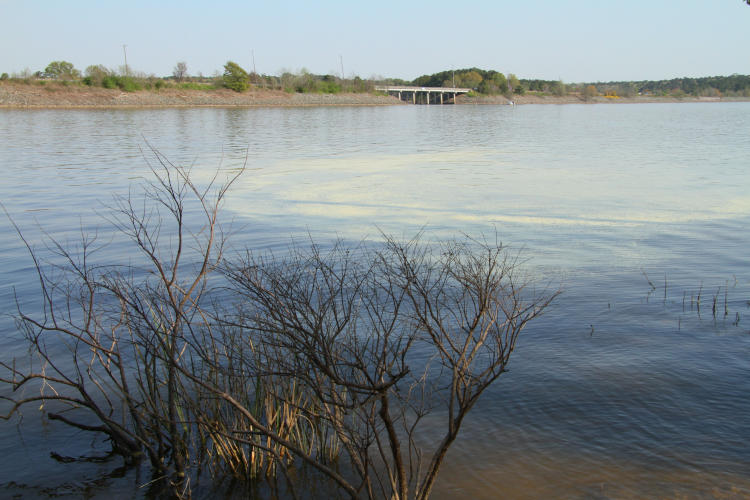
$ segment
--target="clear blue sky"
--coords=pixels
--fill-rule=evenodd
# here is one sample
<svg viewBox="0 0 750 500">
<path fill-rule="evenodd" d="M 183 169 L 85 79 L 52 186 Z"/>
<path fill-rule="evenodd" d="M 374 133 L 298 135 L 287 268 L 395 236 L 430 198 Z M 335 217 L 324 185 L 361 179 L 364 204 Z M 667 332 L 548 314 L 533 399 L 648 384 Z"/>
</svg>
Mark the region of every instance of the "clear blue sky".
<svg viewBox="0 0 750 500">
<path fill-rule="evenodd" d="M 314 73 L 340 73 L 341 55 L 346 76 L 386 76 L 407 79 L 451 68 L 476 67 L 517 74 L 521 78 L 562 79 L 566 82 L 657 79 L 687 76 L 750 74 L 750 6 L 739 0 L 661 0 L 618 2 L 609 0 L 533 1 L 513 0 L 450 2 L 439 0 L 411 3 L 359 1 L 261 1 L 127 0 L 0 0 L 0 72 L 41 71 L 52 60 L 68 60 L 81 70 L 94 63 L 116 68 L 123 64 L 123 44 L 127 45 L 128 64 L 132 69 L 160 76 L 170 75 L 176 62 L 186 60 L 190 74 L 213 75 L 229 59 L 252 71 L 252 52 L 258 72 L 272 74 L 305 68 Z"/>
</svg>

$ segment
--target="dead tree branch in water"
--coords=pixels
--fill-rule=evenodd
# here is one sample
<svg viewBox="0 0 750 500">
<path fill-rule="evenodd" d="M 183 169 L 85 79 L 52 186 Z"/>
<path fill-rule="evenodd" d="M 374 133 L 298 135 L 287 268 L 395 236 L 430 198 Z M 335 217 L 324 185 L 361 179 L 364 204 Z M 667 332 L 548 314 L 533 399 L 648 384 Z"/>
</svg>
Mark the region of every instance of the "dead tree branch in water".
<svg viewBox="0 0 750 500">
<path fill-rule="evenodd" d="M 201 190 L 187 172 L 153 150 L 156 165 L 142 201 L 131 195 L 117 200 L 110 222 L 130 245 L 124 266 L 102 261 L 96 238 L 84 236 L 75 252 L 52 240 L 53 261 L 47 262 L 27 243 L 39 279 L 42 308 L 30 312 L 18 303 L 18 323 L 32 354 L 31 358 L 2 361 L 0 381 L 13 390 L 4 419 L 40 402 L 48 417 L 87 432 L 103 433 L 111 440 L 113 451 L 133 464 L 145 455 L 170 496 L 188 498 L 203 469 L 213 478 L 231 477 L 248 483 L 287 475 L 289 493 L 296 487 L 289 471 L 307 466 L 341 494 L 354 498 L 427 499 L 464 419 L 486 389 L 505 373 L 519 333 L 551 303 L 557 291 L 536 292 L 520 272 L 517 256 L 498 243 L 465 239 L 434 245 L 417 238 L 404 242 L 384 236 L 384 243 L 349 246 L 340 241 L 325 249 L 312 242 L 308 248 L 294 246 L 282 257 L 245 252 L 244 257 L 224 259 L 225 238 L 218 213 L 223 199 L 241 171 L 219 186 L 213 179 Z M 429 432 L 440 431 L 441 439 L 427 446 L 423 428 L 430 414 Z"/>
</svg>

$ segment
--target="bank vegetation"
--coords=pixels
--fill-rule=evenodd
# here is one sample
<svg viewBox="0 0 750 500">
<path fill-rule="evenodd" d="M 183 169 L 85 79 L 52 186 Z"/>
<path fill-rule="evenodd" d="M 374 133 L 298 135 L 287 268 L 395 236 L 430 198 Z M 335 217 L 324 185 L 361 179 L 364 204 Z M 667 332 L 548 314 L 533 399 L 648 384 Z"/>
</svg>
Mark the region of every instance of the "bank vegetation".
<svg viewBox="0 0 750 500">
<path fill-rule="evenodd" d="M 514 74 L 476 68 L 453 69 L 419 77 L 412 81 L 395 78 L 372 77 L 367 79 L 330 74 L 318 75 L 303 69 L 297 72 L 284 71 L 279 75 L 260 74 L 245 69 L 235 62 L 227 61 L 222 70 L 211 76 L 191 75 L 186 61 L 177 62 L 170 76 L 162 77 L 142 73 L 125 66 L 113 69 L 100 65 L 90 65 L 81 72 L 68 61 L 53 61 L 42 70 L 0 75 L 0 89 L 5 88 L 5 97 L 0 94 L 0 105 L 9 106 L 23 105 L 7 97 L 10 88 L 19 96 L 39 94 L 34 89 L 46 89 L 50 94 L 47 99 L 27 100 L 27 105 L 54 105 L 54 98 L 75 95 L 84 96 L 89 89 L 93 106 L 104 104 L 94 99 L 98 89 L 158 96 L 141 99 L 144 105 L 196 105 L 253 105 L 253 101 L 270 105 L 284 105 L 282 95 L 314 95 L 347 96 L 340 104 L 385 104 L 385 100 L 377 100 L 376 85 L 392 84 L 431 87 L 458 87 L 472 89 L 467 102 L 493 102 L 497 96 L 516 102 L 616 102 L 622 99 L 652 98 L 650 102 L 662 99 L 683 100 L 730 98 L 743 100 L 750 98 L 750 75 L 738 75 L 691 78 L 686 77 L 657 81 L 634 81 L 566 83 L 561 80 L 521 79 Z M 319 99 L 309 97 L 298 100 L 314 105 L 326 104 Z M 228 97 L 221 91 L 233 91 L 236 98 Z M 75 97 L 68 97 L 77 105 L 84 105 Z M 182 101 L 169 98 L 175 95 L 182 95 Z M 249 93 L 253 98 L 238 98 Z"/>
</svg>

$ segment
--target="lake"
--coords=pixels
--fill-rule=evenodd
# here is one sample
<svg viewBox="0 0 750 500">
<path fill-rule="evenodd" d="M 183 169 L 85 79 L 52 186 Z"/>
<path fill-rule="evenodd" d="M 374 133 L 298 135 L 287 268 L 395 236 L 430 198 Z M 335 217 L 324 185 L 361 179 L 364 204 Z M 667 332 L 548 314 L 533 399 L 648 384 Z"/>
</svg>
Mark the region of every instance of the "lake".
<svg viewBox="0 0 750 500">
<path fill-rule="evenodd" d="M 232 246 L 283 252 L 292 241 L 379 240 L 381 232 L 407 238 L 422 230 L 429 241 L 462 236 L 497 238 L 523 253 L 529 274 L 564 291 L 550 309 L 522 333 L 508 371 L 480 400 L 450 452 L 434 493 L 435 498 L 707 498 L 750 497 L 750 223 L 750 103 L 686 103 L 670 104 L 479 106 L 419 106 L 271 109 L 0 110 L 0 201 L 34 246 L 41 249 L 43 231 L 63 242 L 74 242 L 83 228 L 111 239 L 104 216 L 114 194 L 126 194 L 148 178 L 153 147 L 175 164 L 190 165 L 198 182 L 247 166 L 223 207 L 227 220 L 233 220 Z M 81 434 L 46 425 L 29 406 L 22 421 L 0 422 L 0 496 L 48 497 L 56 492 L 73 496 L 139 497 L 142 478 L 115 463 L 65 464 L 52 460 L 49 452 L 80 456 Z M 26 351 L 13 336 L 15 302 L 38 304 L 38 287 L 31 260 L 7 218 L 0 218 L 0 350 L 5 361 Z M 126 263 L 114 240 L 103 256 Z"/>
</svg>

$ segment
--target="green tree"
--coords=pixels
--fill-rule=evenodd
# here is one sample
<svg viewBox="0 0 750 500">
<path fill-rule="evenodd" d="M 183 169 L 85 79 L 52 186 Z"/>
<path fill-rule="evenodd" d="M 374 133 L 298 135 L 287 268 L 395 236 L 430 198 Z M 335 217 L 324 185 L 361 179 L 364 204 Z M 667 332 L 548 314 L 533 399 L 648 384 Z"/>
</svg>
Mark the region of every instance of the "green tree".
<svg viewBox="0 0 750 500">
<path fill-rule="evenodd" d="M 506 91 L 508 83 L 506 78 L 503 73 L 494 73 L 491 79 L 492 83 L 497 87 L 500 93 L 504 93 Z"/>
<path fill-rule="evenodd" d="M 65 61 L 52 61 L 45 69 L 45 74 L 53 78 L 67 80 L 75 79 L 80 77 L 80 72 L 76 69 L 74 67 L 72 63 Z"/>
<path fill-rule="evenodd" d="M 557 80 L 559 81 L 555 81 L 550 84 L 550 90 L 554 95 L 558 96 L 562 96 L 566 94 L 566 89 L 565 84 L 561 81 L 563 80 Z"/>
<path fill-rule="evenodd" d="M 481 75 L 476 71 L 470 71 L 456 75 L 456 83 L 459 87 L 463 87 L 467 88 L 476 89 L 478 88 L 483 79 Z"/>
<path fill-rule="evenodd" d="M 102 65 L 89 65 L 84 72 L 84 78 L 83 80 L 86 85 L 93 86 L 105 86 L 104 82 L 109 80 L 113 76 L 113 72 Z M 113 83 L 110 88 L 113 88 L 117 85 Z"/>
<path fill-rule="evenodd" d="M 501 73 L 491 71 L 485 76 L 483 81 L 479 84 L 478 91 L 481 93 L 491 95 L 503 94 L 507 93 L 507 80 L 503 74 Z"/>
<path fill-rule="evenodd" d="M 299 75 L 295 76 L 294 81 L 294 91 L 298 93 L 313 92 L 316 90 L 316 78 L 305 68 L 301 68 Z"/>
<path fill-rule="evenodd" d="M 514 92 L 516 88 L 520 86 L 520 82 L 516 75 L 511 73 L 510 75 L 509 73 L 507 80 L 508 86 L 508 90 L 511 94 L 512 93 Z"/>
<path fill-rule="evenodd" d="M 246 91 L 249 87 L 249 75 L 245 70 L 236 63 L 232 61 L 228 61 L 224 66 L 224 72 L 222 78 L 223 86 L 237 92 L 241 92 Z"/>
</svg>

